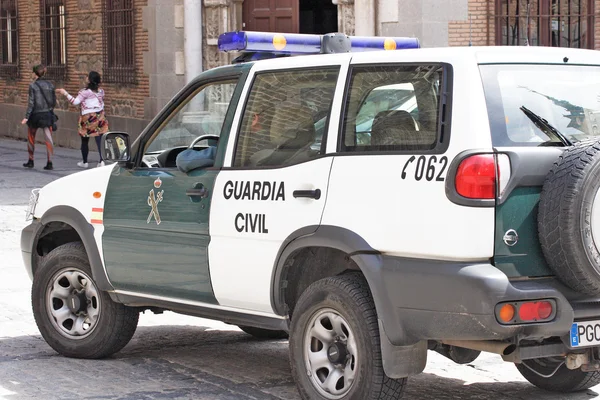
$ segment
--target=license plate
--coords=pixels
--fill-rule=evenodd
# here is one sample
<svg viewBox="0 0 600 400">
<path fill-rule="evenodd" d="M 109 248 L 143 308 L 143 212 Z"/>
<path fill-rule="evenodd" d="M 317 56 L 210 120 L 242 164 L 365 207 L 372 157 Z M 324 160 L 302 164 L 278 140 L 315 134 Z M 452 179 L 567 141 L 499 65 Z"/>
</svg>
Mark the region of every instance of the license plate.
<svg viewBox="0 0 600 400">
<path fill-rule="evenodd" d="M 578 347 L 595 346 L 600 345 L 600 319 L 595 321 L 588 321 L 576 322 L 572 324 L 570 335 L 570 341 L 571 347 Z"/>
</svg>

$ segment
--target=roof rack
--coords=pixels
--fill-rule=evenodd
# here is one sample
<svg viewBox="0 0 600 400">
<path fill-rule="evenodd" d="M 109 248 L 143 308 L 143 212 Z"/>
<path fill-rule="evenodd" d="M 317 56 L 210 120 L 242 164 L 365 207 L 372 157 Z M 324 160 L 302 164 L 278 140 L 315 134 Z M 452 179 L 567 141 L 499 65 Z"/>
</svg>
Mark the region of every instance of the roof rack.
<svg viewBox="0 0 600 400">
<path fill-rule="evenodd" d="M 223 52 L 238 51 L 245 53 L 234 60 L 234 63 L 252 61 L 262 59 L 295 55 L 324 54 L 370 51 L 408 49 L 421 48 L 418 39 L 405 37 L 378 37 L 348 36 L 342 33 L 332 33 L 323 35 L 309 34 L 297 34 L 266 32 L 242 31 L 222 33 L 218 39 L 218 49 Z"/>
</svg>

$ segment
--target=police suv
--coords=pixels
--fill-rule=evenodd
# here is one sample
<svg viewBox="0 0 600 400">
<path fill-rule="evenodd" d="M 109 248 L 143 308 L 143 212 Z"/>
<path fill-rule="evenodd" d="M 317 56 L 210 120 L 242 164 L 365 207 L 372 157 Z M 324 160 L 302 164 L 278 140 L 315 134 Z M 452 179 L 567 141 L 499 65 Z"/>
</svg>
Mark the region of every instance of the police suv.
<svg viewBox="0 0 600 400">
<path fill-rule="evenodd" d="M 127 133 L 111 132 L 103 136 L 102 152 L 112 164 L 59 179 L 32 194 L 28 217 L 33 221 L 22 232 L 22 253 L 33 284 L 32 301 L 36 322 L 45 340 L 61 355 L 80 358 L 104 358 L 122 349 L 133 336 L 141 310 L 166 310 L 224 321 L 260 338 L 289 337 L 292 374 L 303 399 L 398 399 L 408 377 L 424 371 L 428 350 L 434 350 L 459 363 L 470 363 L 483 351 L 499 354 L 535 386 L 554 391 L 575 392 L 600 383 L 600 149 L 600 53 L 586 50 L 534 47 L 421 49 L 415 39 L 231 32 L 222 35 L 218 45 L 225 51 L 243 51 L 234 64 L 204 72 L 177 94 L 132 144 Z"/>
</svg>

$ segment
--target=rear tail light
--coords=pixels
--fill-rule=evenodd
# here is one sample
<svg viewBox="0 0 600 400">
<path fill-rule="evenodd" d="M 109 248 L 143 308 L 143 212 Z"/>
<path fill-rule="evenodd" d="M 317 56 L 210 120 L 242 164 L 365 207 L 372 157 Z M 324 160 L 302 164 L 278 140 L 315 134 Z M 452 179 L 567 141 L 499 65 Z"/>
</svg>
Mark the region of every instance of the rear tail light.
<svg viewBox="0 0 600 400">
<path fill-rule="evenodd" d="M 501 324 L 508 325 L 545 322 L 553 320 L 556 315 L 556 304 L 554 300 L 549 299 L 547 300 L 541 300 L 518 302 L 504 303 L 496 305 L 496 318 Z"/>
<path fill-rule="evenodd" d="M 456 192 L 461 196 L 470 199 L 480 199 L 485 200 L 494 199 L 502 194 L 506 188 L 511 175 L 509 157 L 504 154 L 478 154 L 466 158 L 460 163 L 456 173 L 455 182 Z"/>
<path fill-rule="evenodd" d="M 480 154 L 471 156 L 463 160 L 460 164 L 457 171 L 455 180 L 456 190 L 458 194 L 466 198 L 473 199 L 495 199 L 496 195 L 496 179 L 497 169 L 494 154 Z"/>
</svg>

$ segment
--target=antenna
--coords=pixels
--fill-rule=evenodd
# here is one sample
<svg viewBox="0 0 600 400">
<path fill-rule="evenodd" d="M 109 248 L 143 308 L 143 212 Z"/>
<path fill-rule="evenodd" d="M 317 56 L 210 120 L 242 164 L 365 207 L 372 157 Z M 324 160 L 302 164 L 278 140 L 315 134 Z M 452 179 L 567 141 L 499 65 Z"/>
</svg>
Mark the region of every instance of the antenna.
<svg viewBox="0 0 600 400">
<path fill-rule="evenodd" d="M 472 15 L 473 14 L 469 13 L 469 47 L 473 46 L 472 45 Z"/>
</svg>

